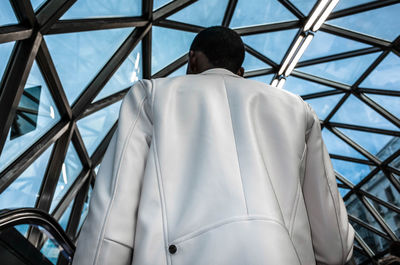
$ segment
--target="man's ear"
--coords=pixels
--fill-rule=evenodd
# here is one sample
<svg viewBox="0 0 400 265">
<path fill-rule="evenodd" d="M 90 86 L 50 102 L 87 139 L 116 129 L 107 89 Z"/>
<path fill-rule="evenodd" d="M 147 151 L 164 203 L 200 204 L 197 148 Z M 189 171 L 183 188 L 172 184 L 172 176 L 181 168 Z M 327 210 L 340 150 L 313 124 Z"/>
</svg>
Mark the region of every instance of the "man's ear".
<svg viewBox="0 0 400 265">
<path fill-rule="evenodd" d="M 241 76 L 242 78 L 243 76 L 245 71 L 243 67 L 240 67 L 238 71 L 237 70 L 237 75 Z"/>
<path fill-rule="evenodd" d="M 197 57 L 195 56 L 195 52 L 192 50 L 190 50 L 189 53 L 187 72 L 187 74 L 193 74 L 197 73 Z"/>
</svg>

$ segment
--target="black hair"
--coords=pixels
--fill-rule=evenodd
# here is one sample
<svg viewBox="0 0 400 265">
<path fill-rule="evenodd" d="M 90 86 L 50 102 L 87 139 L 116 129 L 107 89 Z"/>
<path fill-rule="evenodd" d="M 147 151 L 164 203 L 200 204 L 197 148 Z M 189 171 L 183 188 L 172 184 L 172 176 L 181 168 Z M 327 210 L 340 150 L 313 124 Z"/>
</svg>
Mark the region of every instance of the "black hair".
<svg viewBox="0 0 400 265">
<path fill-rule="evenodd" d="M 213 66 L 227 69 L 234 73 L 238 71 L 242 65 L 245 52 L 244 45 L 239 35 L 234 31 L 226 27 L 218 26 L 214 26 L 205 29 L 198 33 L 194 39 L 190 48 L 190 50 L 203 52 Z"/>
</svg>

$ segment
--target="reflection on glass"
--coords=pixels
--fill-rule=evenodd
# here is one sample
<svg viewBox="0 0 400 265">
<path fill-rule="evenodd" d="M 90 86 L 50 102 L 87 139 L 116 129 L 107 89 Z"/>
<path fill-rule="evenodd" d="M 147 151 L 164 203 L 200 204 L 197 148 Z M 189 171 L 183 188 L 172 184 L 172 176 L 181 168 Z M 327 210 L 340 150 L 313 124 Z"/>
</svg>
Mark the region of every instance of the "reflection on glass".
<svg viewBox="0 0 400 265">
<path fill-rule="evenodd" d="M 339 188 L 338 188 L 340 194 L 343 198 L 349 191 L 349 189 Z"/>
<path fill-rule="evenodd" d="M 400 138 L 386 135 L 366 132 L 347 129 L 337 128 L 342 132 L 362 147 L 372 154 L 378 157 L 382 161 L 391 155 L 400 148 Z"/>
<path fill-rule="evenodd" d="M 383 200 L 400 208 L 400 194 L 397 190 L 391 183 L 381 170 L 376 175 L 365 184 L 363 185 L 362 189 L 379 198 Z M 399 226 L 400 228 L 400 222 L 399 224 L 398 228 Z"/>
<path fill-rule="evenodd" d="M 394 130 L 398 131 L 398 128 L 388 121 L 382 116 L 376 112 L 371 108 L 362 102 L 357 98 L 355 96 L 351 95 L 344 103 L 338 111 L 332 118 L 331 121 L 335 122 L 351 124 L 370 127 L 384 129 Z"/>
<path fill-rule="evenodd" d="M 366 208 L 356 195 L 351 195 L 349 199 L 345 202 L 348 213 L 349 214 L 372 226 L 378 230 L 384 233 L 382 229 L 379 224 L 372 215 Z M 357 232 L 363 237 L 364 241 L 365 239 L 362 234 L 358 230 Z M 356 227 L 352 226 L 356 229 L 357 231 Z"/>
<path fill-rule="evenodd" d="M 334 35 L 326 33 L 322 31 L 318 31 L 315 35 L 313 39 L 310 44 L 301 58 L 301 61 L 317 58 L 350 51 L 364 48 L 371 47 L 369 45 Z"/>
<path fill-rule="evenodd" d="M 0 81 L 2 77 L 9 60 L 15 42 L 8 42 L 6 43 L 0 44 L 0 59 L 1 57 L 0 64 Z M 0 5 L 1 7 L 1 3 Z M 1 10 L 0 12 L 1 14 Z"/>
<path fill-rule="evenodd" d="M 306 16 L 308 15 L 315 4 L 316 4 L 317 0 L 291 0 L 291 4 L 292 3 Z"/>
<path fill-rule="evenodd" d="M 64 230 L 66 230 L 68 223 L 71 212 L 74 202 L 74 200 L 72 200 L 67 208 L 61 217 L 59 221 L 59 223 Z"/>
<path fill-rule="evenodd" d="M 78 175 L 81 171 L 83 167 L 81 162 L 75 149 L 72 143 L 70 143 L 68 149 L 64 163 L 62 164 L 62 168 L 53 198 L 50 209 L 51 213 L 61 200 L 73 183 Z"/>
<path fill-rule="evenodd" d="M 122 101 L 119 101 L 90 115 L 78 121 L 77 124 L 79 130 L 82 136 L 83 141 L 89 154 L 91 156 L 106 135 L 117 120 L 119 115 L 119 111 Z"/>
<path fill-rule="evenodd" d="M 72 104 L 81 93 L 85 87 L 95 76 L 114 53 L 121 44 L 132 31 L 131 27 L 119 29 L 101 30 L 75 33 L 48 35 L 44 36 L 54 63 L 67 96 L 69 102 Z"/>
<path fill-rule="evenodd" d="M 400 4 L 396 4 L 388 6 L 377 9 L 367 11 L 349 16 L 347 16 L 327 21 L 327 23 L 332 25 L 341 27 L 362 33 L 391 41 L 395 39 L 399 34 L 398 30 L 398 26 L 400 23 L 400 16 L 398 15 L 400 12 Z M 341 2 L 348 2 L 346 1 L 338 1 Z"/>
<path fill-rule="evenodd" d="M 77 230 L 77 234 L 78 234 L 85 220 L 88 213 L 90 201 L 91 195 L 93 190 L 91 186 L 89 188 L 88 194 L 84 203 L 80 219 L 79 224 Z"/>
<path fill-rule="evenodd" d="M 25 86 L 25 96 L 21 97 L 21 100 L 18 106 L 19 114 L 25 115 L 26 119 L 21 118 L 20 120 L 22 124 L 29 125 L 31 117 L 27 116 L 22 110 L 30 111 L 25 108 L 28 104 L 39 104 L 33 108 L 35 113 L 32 115 L 35 116 L 34 126 L 31 127 L 18 137 L 15 136 L 19 134 L 15 130 L 17 125 L 11 127 L 10 131 L 9 131 L 5 145 L 0 157 L 0 171 L 13 162 L 16 157 L 24 152 L 28 148 L 38 139 L 42 136 L 59 121 L 60 116 L 45 82 L 35 61 Z M 33 87 L 40 87 L 40 96 L 36 95 L 38 98 L 34 98 L 29 99 L 28 95 Z"/>
<path fill-rule="evenodd" d="M 256 25 L 287 21 L 296 20 L 298 19 L 281 4 L 277 1 L 270 1 L 248 0 L 238 0 L 231 22 L 229 26 L 233 28 Z"/>
<path fill-rule="evenodd" d="M 31 0 L 31 2 L 32 6 L 35 11 L 39 9 L 47 0 Z"/>
<path fill-rule="evenodd" d="M 272 60 L 276 63 L 280 63 L 282 59 L 294 38 L 298 30 L 294 29 L 292 30 L 287 30 L 268 33 L 252 35 L 244 36 L 242 38 L 244 43 L 248 44 L 248 45 L 264 55 L 268 58 Z"/>
<path fill-rule="evenodd" d="M 331 159 L 332 164 L 335 171 L 337 171 L 340 175 L 344 177 L 352 183 L 354 184 L 358 184 L 363 178 L 367 176 L 374 167 L 372 167 L 368 165 L 351 162 L 335 159 Z"/>
<path fill-rule="evenodd" d="M 267 74 L 269 75 L 265 75 L 253 77 L 249 77 L 248 79 L 256 80 L 267 84 L 267 85 L 271 85 L 270 84 L 272 80 L 272 76 L 273 78 L 274 74 Z"/>
<path fill-rule="evenodd" d="M 152 29 L 152 74 L 156 73 L 166 66 L 174 61 L 184 54 L 189 52 L 190 45 L 196 33 L 187 32 L 159 27 L 153 26 Z"/>
<path fill-rule="evenodd" d="M 186 71 L 187 71 L 188 64 L 187 63 L 185 64 L 173 72 L 169 75 L 167 76 L 170 77 L 181 76 L 186 75 Z"/>
<path fill-rule="evenodd" d="M 155 10 L 167 4 L 168 3 L 172 2 L 172 0 L 154 0 L 153 3 L 153 10 Z"/>
<path fill-rule="evenodd" d="M 382 251 L 388 248 L 390 244 L 390 242 L 384 238 L 356 223 L 350 220 L 349 222 L 364 241 L 373 251 L 377 253 Z"/>
<path fill-rule="evenodd" d="M 53 145 L 52 145 L 42 154 L 9 186 L 1 193 L 0 200 L 0 209 L 11 208 L 30 207 L 34 207 L 39 193 L 43 177 L 49 160 Z"/>
<path fill-rule="evenodd" d="M 62 248 L 56 241 L 50 238 L 48 239 L 47 239 L 43 246 L 41 250 L 40 250 L 43 255 L 47 258 L 55 265 L 57 264 L 58 258 Z"/>
<path fill-rule="evenodd" d="M 228 0 L 201 0 L 203 1 L 198 1 L 192 4 L 167 18 L 171 20 L 187 23 L 190 24 L 199 25 L 205 27 L 213 26 L 221 24 L 223 19 Z"/>
<path fill-rule="evenodd" d="M 140 42 L 131 53 L 125 60 L 111 78 L 106 84 L 94 100 L 96 101 L 111 95 L 131 86 L 137 81 L 142 78 L 142 46 Z"/>
<path fill-rule="evenodd" d="M 26 238 L 27 238 L 28 232 L 28 228 L 29 230 L 30 225 L 24 224 L 20 224 L 22 225 L 17 225 L 13 227 Z"/>
<path fill-rule="evenodd" d="M 345 156 L 358 158 L 362 159 L 366 159 L 366 158 L 353 148 L 345 142 L 328 130 L 324 128 L 322 131 L 322 137 L 329 153 L 332 154 L 342 155 Z"/>
<path fill-rule="evenodd" d="M 323 63 L 297 68 L 299 70 L 303 72 L 318 76 L 335 81 L 351 85 L 359 78 L 362 74 L 373 62 L 377 58 L 380 53 L 374 53 L 361 56 L 344 59 Z M 351 69 L 351 71 L 348 70 Z"/>
<path fill-rule="evenodd" d="M 295 94 L 300 95 L 305 95 L 314 93 L 327 91 L 331 90 L 335 90 L 333 88 L 326 86 L 313 82 L 308 81 L 303 79 L 292 76 L 289 76 L 285 79 L 287 80 L 284 87 L 287 90 Z"/>
<path fill-rule="evenodd" d="M 400 91 L 400 57 L 393 53 L 389 53 L 384 59 L 368 76 L 360 85 L 360 87 L 381 89 L 394 90 Z"/>
<path fill-rule="evenodd" d="M 309 103 L 316 113 L 318 117 L 322 120 L 325 119 L 330 112 L 343 96 L 342 94 L 336 94 L 338 95 L 334 95 L 317 98 L 311 99 L 307 99 L 306 102 Z"/>
<path fill-rule="evenodd" d="M 12 24 L 17 24 L 18 22 L 18 20 L 17 20 L 13 10 L 9 1 L 0 1 L 0 26 L 2 26 Z"/>
<path fill-rule="evenodd" d="M 87 18 L 106 17 L 110 17 L 135 16 L 140 16 L 142 11 L 142 1 L 138 0 L 82 0 L 78 0 L 60 19 L 72 19 Z"/>
<path fill-rule="evenodd" d="M 243 68 L 244 66 L 245 71 L 259 70 L 260 69 L 271 68 L 271 66 L 260 60 L 254 56 L 247 52 L 246 51 L 244 61 L 242 65 Z"/>
</svg>

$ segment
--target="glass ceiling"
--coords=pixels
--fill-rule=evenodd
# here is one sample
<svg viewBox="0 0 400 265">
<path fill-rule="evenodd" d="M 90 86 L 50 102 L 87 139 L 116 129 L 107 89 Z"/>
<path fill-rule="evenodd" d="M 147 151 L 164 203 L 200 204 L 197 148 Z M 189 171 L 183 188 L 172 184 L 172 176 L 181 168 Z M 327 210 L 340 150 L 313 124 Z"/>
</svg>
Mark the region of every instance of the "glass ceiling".
<svg viewBox="0 0 400 265">
<path fill-rule="evenodd" d="M 197 0 L 188 5 L 186 0 L 111 0 L 78 0 L 66 10 L 58 10 L 58 0 L 30 0 L 33 25 L 24 24 L 25 28 L 35 28 L 29 33 L 22 33 L 20 28 L 11 26 L 19 23 L 10 1 L 0 1 L 0 59 L 1 93 L 8 93 L 15 103 L 0 102 L 1 110 L 0 121 L 7 129 L 0 132 L 0 192 L 0 208 L 25 207 L 38 207 L 56 216 L 66 229 L 70 215 L 80 217 L 74 223 L 81 224 L 86 216 L 89 196 L 77 196 L 91 191 L 102 155 L 115 129 L 121 100 L 131 85 L 142 78 L 184 75 L 187 61 L 185 56 L 195 35 L 201 28 L 216 25 L 226 25 L 237 30 L 246 44 L 245 77 L 269 84 L 278 77 L 278 73 L 300 33 L 309 34 L 303 28 L 318 1 L 308 0 L 264 1 L 260 0 Z M 312 41 L 281 88 L 299 95 L 314 108 L 321 121 L 323 139 L 331 156 L 340 191 L 348 209 L 350 221 L 358 233 L 354 253 L 358 264 L 368 264 L 400 236 L 400 31 L 400 3 L 394 1 L 340 0 L 323 26 L 315 32 Z M 36 30 L 42 34 L 39 51 L 29 46 Z M 28 60 L 28 54 L 19 52 L 15 47 L 24 44 L 34 60 Z M 49 24 L 37 22 L 39 17 L 50 17 Z M 54 253 L 51 246 L 47 245 L 42 250 Z M 72 234 L 79 235 L 80 224 Z M 42 14 L 47 7 L 53 14 Z M 51 174 L 47 171 L 49 167 L 57 169 Z M 50 259 L 56 263 L 58 253 Z M 31 236 L 29 230 L 24 229 L 27 237 Z"/>
</svg>

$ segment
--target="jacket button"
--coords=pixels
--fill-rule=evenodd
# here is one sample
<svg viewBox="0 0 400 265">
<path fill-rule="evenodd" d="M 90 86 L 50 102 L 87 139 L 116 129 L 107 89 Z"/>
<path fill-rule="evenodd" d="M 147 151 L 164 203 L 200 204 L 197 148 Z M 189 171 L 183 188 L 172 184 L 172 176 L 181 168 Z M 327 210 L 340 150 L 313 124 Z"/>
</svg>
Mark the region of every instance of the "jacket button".
<svg viewBox="0 0 400 265">
<path fill-rule="evenodd" d="M 174 245 L 170 245 L 169 247 L 169 251 L 171 254 L 175 254 L 177 251 L 177 247 Z"/>
</svg>

